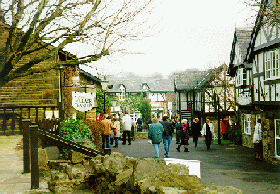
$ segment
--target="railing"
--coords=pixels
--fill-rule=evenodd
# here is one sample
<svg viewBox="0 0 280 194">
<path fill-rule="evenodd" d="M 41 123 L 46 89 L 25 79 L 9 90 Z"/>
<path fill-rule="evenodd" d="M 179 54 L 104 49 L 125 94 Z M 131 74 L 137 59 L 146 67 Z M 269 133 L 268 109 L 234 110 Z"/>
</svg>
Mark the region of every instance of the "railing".
<svg viewBox="0 0 280 194">
<path fill-rule="evenodd" d="M 39 120 L 45 119 L 47 115 L 48 116 L 50 116 L 46 113 L 51 113 L 51 117 L 57 117 L 59 116 L 54 114 L 56 113 L 59 108 L 58 106 L 11 106 L 9 107 L 0 107 L 0 122 L 3 134 L 14 134 L 18 131 L 21 135 L 22 133 L 22 119 L 30 119 L 32 123 L 35 123 L 39 125 Z"/>
</svg>

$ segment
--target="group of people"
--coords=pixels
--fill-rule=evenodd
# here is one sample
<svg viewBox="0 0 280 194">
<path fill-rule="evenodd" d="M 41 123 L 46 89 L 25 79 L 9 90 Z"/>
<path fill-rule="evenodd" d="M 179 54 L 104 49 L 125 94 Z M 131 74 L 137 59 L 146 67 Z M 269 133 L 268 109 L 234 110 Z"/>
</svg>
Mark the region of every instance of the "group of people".
<svg viewBox="0 0 280 194">
<path fill-rule="evenodd" d="M 121 125 L 119 117 L 116 114 L 113 118 L 113 122 L 110 117 L 112 116 L 103 114 L 101 117 L 99 113 L 96 118 L 96 122 L 101 122 L 104 126 L 101 131 L 102 143 L 102 147 L 103 149 L 112 147 L 114 141 L 115 143 L 114 148 L 118 148 L 121 135 Z M 121 120 L 123 129 L 123 133 L 122 135 L 123 139 L 123 143 L 122 144 L 126 145 L 126 137 L 128 137 L 128 145 L 131 145 L 131 138 L 130 133 L 131 131 L 132 121 L 129 115 L 125 113 L 125 117 L 124 115 Z"/>
<path fill-rule="evenodd" d="M 176 129 L 176 143 L 179 146 L 175 149 L 179 152 L 182 145 L 184 146 L 184 152 L 189 152 L 188 145 L 190 144 L 188 143 L 190 135 L 190 127 L 188 121 L 184 118 L 180 123 L 180 119 L 177 119 L 177 122 L 173 124 L 172 122 L 168 121 L 168 117 L 164 115 L 162 123 L 156 118 L 152 118 L 152 123 L 149 128 L 148 135 L 149 139 L 151 139 L 153 145 L 155 150 L 155 157 L 158 158 L 159 156 L 159 143 L 163 142 L 165 153 L 165 157 L 169 158 L 169 149 L 171 142 L 174 129 Z M 195 147 L 197 147 L 197 143 L 200 136 L 205 137 L 206 146 L 209 151 L 211 145 L 212 139 L 212 135 L 214 132 L 214 127 L 210 120 L 206 118 L 206 122 L 202 128 L 198 118 L 195 118 L 191 126 L 191 130 L 193 138 L 193 142 L 195 143 Z"/>
</svg>

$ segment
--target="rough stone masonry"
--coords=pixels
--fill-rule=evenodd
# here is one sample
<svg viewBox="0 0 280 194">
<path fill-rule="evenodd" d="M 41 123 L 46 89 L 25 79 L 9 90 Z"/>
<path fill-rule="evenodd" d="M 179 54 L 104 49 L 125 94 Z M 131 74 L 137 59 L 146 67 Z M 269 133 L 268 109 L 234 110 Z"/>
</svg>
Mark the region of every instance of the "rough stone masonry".
<svg viewBox="0 0 280 194">
<path fill-rule="evenodd" d="M 73 193 L 90 189 L 92 193 L 134 193 L 161 194 L 171 194 L 182 193 L 186 194 L 193 193 L 198 193 L 202 194 L 211 193 L 238 194 L 243 192 L 233 187 L 220 187 L 213 185 L 206 187 L 198 177 L 194 175 L 190 175 L 187 167 L 180 164 L 168 164 L 167 166 L 163 158 L 156 159 L 154 158 L 139 158 L 125 157 L 116 151 L 110 155 L 102 156 L 86 160 L 79 164 L 71 165 L 71 161 L 57 162 L 53 162 L 49 163 L 52 169 L 51 177 L 48 183 L 50 191 L 56 193 Z"/>
</svg>

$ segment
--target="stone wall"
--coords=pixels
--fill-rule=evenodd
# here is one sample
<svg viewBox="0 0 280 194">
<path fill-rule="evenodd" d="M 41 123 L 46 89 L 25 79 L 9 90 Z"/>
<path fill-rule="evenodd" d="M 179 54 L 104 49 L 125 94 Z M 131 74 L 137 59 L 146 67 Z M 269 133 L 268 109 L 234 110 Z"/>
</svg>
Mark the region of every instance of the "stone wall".
<svg viewBox="0 0 280 194">
<path fill-rule="evenodd" d="M 133 193 L 166 194 L 170 193 L 174 194 L 185 193 L 198 193 L 202 194 L 211 193 L 225 193 L 238 194 L 243 192 L 233 187 L 220 187 L 213 185 L 206 187 L 198 177 L 194 175 L 189 175 L 189 171 L 186 166 L 179 164 L 168 164 L 167 166 L 163 158 L 156 159 L 152 158 L 139 158 L 125 157 L 119 153 L 115 152 L 110 155 L 100 156 L 86 160 L 85 159 L 79 164 L 71 164 L 71 161 L 55 161 L 49 162 L 50 171 L 48 178 L 47 176 L 48 182 L 49 190 L 57 194 L 64 193 L 77 193 L 81 192 L 96 193 Z"/>
</svg>

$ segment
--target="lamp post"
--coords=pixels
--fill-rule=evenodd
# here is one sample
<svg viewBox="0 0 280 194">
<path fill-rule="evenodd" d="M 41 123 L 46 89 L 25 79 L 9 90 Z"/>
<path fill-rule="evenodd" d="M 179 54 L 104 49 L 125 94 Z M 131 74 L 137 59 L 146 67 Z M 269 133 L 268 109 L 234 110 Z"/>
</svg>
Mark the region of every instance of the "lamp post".
<svg viewBox="0 0 280 194">
<path fill-rule="evenodd" d="M 105 108 L 106 108 L 105 103 L 106 105 L 106 90 L 108 89 L 112 89 L 113 87 L 113 85 L 109 85 L 109 81 L 107 80 L 102 80 L 101 83 L 102 89 L 104 93 L 104 97 L 103 95 L 104 99 L 104 107 L 103 106 L 104 110 L 104 115 L 106 113 L 106 109 Z"/>
<path fill-rule="evenodd" d="M 214 88 L 214 96 L 215 104 L 214 102 L 216 113 L 217 111 L 218 127 L 218 144 L 221 144 L 220 128 L 220 103 L 219 94 L 220 93 L 219 88 Z M 219 92 L 218 95 L 217 92 Z"/>
</svg>

